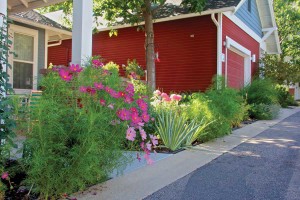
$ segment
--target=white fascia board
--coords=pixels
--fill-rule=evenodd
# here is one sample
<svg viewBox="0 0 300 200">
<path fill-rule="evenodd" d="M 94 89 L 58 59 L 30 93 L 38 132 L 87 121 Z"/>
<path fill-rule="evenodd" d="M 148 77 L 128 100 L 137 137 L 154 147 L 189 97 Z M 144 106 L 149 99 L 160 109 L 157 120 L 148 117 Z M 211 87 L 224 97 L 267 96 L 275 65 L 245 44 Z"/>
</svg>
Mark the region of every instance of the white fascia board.
<svg viewBox="0 0 300 200">
<path fill-rule="evenodd" d="M 230 37 L 226 36 L 226 46 L 228 49 L 232 49 L 230 48 L 232 47 L 239 51 L 240 52 L 235 52 L 245 57 L 246 56 L 251 56 L 251 51 L 246 48 L 238 43 L 232 39 Z"/>
<path fill-rule="evenodd" d="M 231 12 L 224 12 L 223 14 L 227 17 L 235 24 L 243 30 L 250 36 L 255 40 L 260 43 L 262 42 L 262 38 L 258 35 L 250 28 L 243 22 Z"/>
<path fill-rule="evenodd" d="M 273 27 L 276 27 L 277 29 L 277 26 L 274 13 L 273 4 L 273 0 L 268 0 L 270 10 L 272 23 Z M 276 45 L 277 45 L 278 52 L 275 54 L 281 54 L 282 51 L 281 50 L 279 37 L 278 32 L 278 30 L 275 30 L 274 32 Z"/>
<path fill-rule="evenodd" d="M 241 0 L 240 2 L 236 7 L 234 13 L 236 13 L 241 6 L 247 1 L 245 0 Z"/>
<path fill-rule="evenodd" d="M 9 16 L 10 20 L 11 18 L 12 20 L 17 22 L 22 23 L 36 27 L 44 29 L 49 30 L 60 33 L 60 34 L 69 35 L 67 36 L 72 36 L 72 32 L 64 30 L 58 28 L 52 27 L 38 23 L 28 20 L 19 18 L 20 17 L 13 16 Z"/>
<path fill-rule="evenodd" d="M 221 13 L 231 11 L 232 13 L 235 9 L 235 7 L 233 5 L 232 7 L 228 7 L 220 9 L 207 10 L 200 13 L 197 13 L 183 14 L 175 16 L 158 19 L 154 20 L 154 23 L 156 23 L 170 21 L 176 20 L 183 19 L 200 16 L 209 15 L 215 13 Z M 99 32 L 106 31 L 114 29 L 119 29 L 123 28 L 132 27 L 132 25 L 128 24 L 123 24 L 125 25 L 120 25 L 104 28 L 102 28 L 98 29 Z M 146 23 L 142 22 L 138 24 L 140 25 L 144 25 Z"/>
</svg>

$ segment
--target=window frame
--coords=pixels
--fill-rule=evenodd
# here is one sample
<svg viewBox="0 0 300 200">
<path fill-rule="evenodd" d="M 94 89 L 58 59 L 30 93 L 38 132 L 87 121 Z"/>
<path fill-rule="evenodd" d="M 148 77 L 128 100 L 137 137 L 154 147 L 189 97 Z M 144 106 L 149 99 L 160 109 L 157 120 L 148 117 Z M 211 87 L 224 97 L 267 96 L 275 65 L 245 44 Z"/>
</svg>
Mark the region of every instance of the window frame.
<svg viewBox="0 0 300 200">
<path fill-rule="evenodd" d="M 25 27 L 17 25 L 11 24 L 9 28 L 9 34 L 13 42 L 10 49 L 11 52 L 14 52 L 14 34 L 16 33 L 33 37 L 34 44 L 33 45 L 33 61 L 29 61 L 23 60 L 16 58 L 12 55 L 9 56 L 9 64 L 12 66 L 10 70 L 9 67 L 7 70 L 10 77 L 9 82 L 12 86 L 16 94 L 28 94 L 33 90 L 37 90 L 38 67 L 38 30 L 32 29 Z M 13 66 L 14 62 L 19 62 L 23 63 L 32 64 L 33 66 L 33 71 L 32 78 L 33 76 L 32 85 L 33 87 L 30 89 L 24 89 L 14 88 L 13 83 Z"/>
</svg>

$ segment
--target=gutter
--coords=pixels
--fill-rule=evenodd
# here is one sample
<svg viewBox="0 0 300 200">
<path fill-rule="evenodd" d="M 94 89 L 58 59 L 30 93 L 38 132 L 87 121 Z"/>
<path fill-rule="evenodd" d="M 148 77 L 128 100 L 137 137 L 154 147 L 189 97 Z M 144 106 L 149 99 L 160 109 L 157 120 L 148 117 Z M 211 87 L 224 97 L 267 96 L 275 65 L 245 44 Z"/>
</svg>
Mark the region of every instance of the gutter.
<svg viewBox="0 0 300 200">
<path fill-rule="evenodd" d="M 211 16 L 212 21 L 213 21 L 217 28 L 217 75 L 221 76 L 222 74 L 222 19 L 223 15 L 222 13 L 218 13 L 218 21 L 216 20 L 215 13 L 212 13 Z M 225 77 L 227 77 L 226 75 L 225 73 Z"/>
</svg>

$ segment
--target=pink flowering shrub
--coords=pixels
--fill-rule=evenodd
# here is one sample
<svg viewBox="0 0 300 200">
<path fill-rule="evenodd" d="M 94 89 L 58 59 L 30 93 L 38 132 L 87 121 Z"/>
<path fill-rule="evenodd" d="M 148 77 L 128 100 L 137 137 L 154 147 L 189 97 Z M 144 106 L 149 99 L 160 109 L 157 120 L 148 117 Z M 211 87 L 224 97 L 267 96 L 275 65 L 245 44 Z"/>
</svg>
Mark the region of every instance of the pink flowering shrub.
<svg viewBox="0 0 300 200">
<path fill-rule="evenodd" d="M 173 109 L 177 110 L 180 108 L 179 105 L 180 100 L 181 102 L 182 96 L 178 94 L 173 94 L 169 95 L 165 93 L 160 91 L 161 90 L 157 90 L 153 92 L 153 95 L 151 105 L 155 107 L 153 108 L 160 109 L 165 109 L 170 110 L 168 109 L 175 110 Z"/>
<path fill-rule="evenodd" d="M 25 158 L 28 168 L 28 184 L 34 184 L 34 189 L 41 194 L 42 198 L 56 197 L 64 193 L 70 193 L 105 179 L 108 174 L 115 168 L 123 164 L 122 161 L 126 161 L 122 153 L 122 149 L 138 146 L 143 151 L 143 155 L 137 154 L 137 159 L 145 158 L 148 164 L 154 163 L 150 157 L 150 152 L 158 145 L 157 137 L 147 133 L 144 127 L 151 121 L 147 97 L 137 93 L 133 84 L 129 82 L 123 82 L 118 72 L 118 66 L 113 63 L 104 64 L 101 60 L 92 60 L 85 66 L 72 65 L 67 68 L 56 68 L 41 80 L 41 85 L 44 89 L 43 94 L 38 103 L 32 110 L 32 114 L 30 118 L 32 121 L 26 144 L 29 157 Z"/>
</svg>

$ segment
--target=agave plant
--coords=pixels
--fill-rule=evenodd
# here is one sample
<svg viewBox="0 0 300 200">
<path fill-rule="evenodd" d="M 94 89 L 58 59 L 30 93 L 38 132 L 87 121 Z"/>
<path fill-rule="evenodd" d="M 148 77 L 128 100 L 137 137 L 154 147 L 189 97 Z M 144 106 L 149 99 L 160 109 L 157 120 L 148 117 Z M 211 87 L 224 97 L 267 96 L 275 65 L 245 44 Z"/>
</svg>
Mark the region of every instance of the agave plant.
<svg viewBox="0 0 300 200">
<path fill-rule="evenodd" d="M 200 133 L 199 127 L 204 124 L 197 124 L 194 120 L 190 122 L 184 117 L 179 115 L 176 113 L 172 111 L 163 111 L 158 114 L 158 116 L 156 125 L 156 129 L 158 134 L 162 140 L 164 144 L 164 146 L 168 148 L 173 151 L 174 151 L 187 144 L 190 145 L 196 137 L 198 133 Z"/>
</svg>

